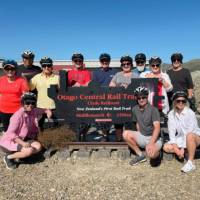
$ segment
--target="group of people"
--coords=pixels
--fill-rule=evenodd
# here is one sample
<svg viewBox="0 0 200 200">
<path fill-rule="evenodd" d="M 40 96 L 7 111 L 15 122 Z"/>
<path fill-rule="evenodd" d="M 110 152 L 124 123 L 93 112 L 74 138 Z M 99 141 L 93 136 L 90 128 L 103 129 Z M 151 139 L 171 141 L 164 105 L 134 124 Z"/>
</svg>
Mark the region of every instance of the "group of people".
<svg viewBox="0 0 200 200">
<path fill-rule="evenodd" d="M 160 96 L 164 96 L 164 99 L 159 100 L 157 109 L 152 104 L 153 94 L 146 87 L 140 87 L 136 88 L 135 93 L 137 104 L 133 109 L 133 127 L 128 129 L 121 124 L 115 124 L 117 139 L 119 141 L 123 138 L 132 150 L 136 153 L 136 157 L 130 161 L 130 165 L 135 165 L 146 160 L 147 156 L 155 160 L 159 155 L 161 148 L 168 153 L 175 153 L 180 159 L 184 157 L 185 148 L 189 155 L 188 160 L 181 171 L 188 172 L 195 169 L 193 160 L 196 147 L 200 144 L 200 133 L 194 111 L 196 111 L 193 94 L 193 83 L 190 71 L 182 67 L 183 57 L 181 53 L 175 53 L 171 55 L 172 68 L 164 73 L 161 68 L 162 60 L 158 57 L 152 57 L 149 61 L 149 68 L 146 64 L 146 57 L 144 53 L 140 53 L 135 56 L 136 67 L 133 69 L 133 58 L 128 55 L 122 56 L 120 60 L 121 68 L 121 72 L 114 68 L 110 67 L 111 57 L 108 53 L 101 54 L 99 58 L 100 66 L 92 72 L 86 69 L 84 63 L 84 56 L 80 53 L 76 53 L 72 55 L 73 66 L 68 72 L 67 85 L 71 87 L 76 87 L 87 86 L 93 80 L 101 86 L 114 87 L 123 87 L 127 88 L 133 78 L 158 78 L 158 92 Z M 8 152 L 4 157 L 7 168 L 12 169 L 16 168 L 15 159 L 24 158 L 33 154 L 37 153 L 42 149 L 41 145 L 37 140 L 37 136 L 40 128 L 42 130 L 45 118 L 54 118 L 55 102 L 48 96 L 47 92 L 50 85 L 55 85 L 59 88 L 59 76 L 53 73 L 53 59 L 45 57 L 40 60 L 41 67 L 33 65 L 34 55 L 31 51 L 26 51 L 22 53 L 23 64 L 19 65 L 13 60 L 6 60 L 3 64 L 5 75 L 0 78 L 0 117 L 3 124 L 4 133 L 0 140 L 0 146 L 3 150 Z M 169 142 L 163 145 L 160 136 L 160 114 L 168 115 Z M 105 130 L 102 135 L 107 139 L 108 130 Z M 146 153 L 143 153 L 140 148 L 145 148 Z M 186 106 L 188 101 L 189 107 Z"/>
</svg>

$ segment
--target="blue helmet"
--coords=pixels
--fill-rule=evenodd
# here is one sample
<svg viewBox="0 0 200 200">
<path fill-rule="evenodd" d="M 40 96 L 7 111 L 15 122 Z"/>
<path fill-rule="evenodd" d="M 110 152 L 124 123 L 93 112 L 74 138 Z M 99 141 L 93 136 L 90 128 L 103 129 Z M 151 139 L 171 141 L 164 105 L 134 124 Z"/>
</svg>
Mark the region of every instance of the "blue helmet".
<svg viewBox="0 0 200 200">
<path fill-rule="evenodd" d="M 2 66 L 4 69 L 8 66 L 15 68 L 18 66 L 17 62 L 14 60 L 5 60 L 2 64 Z"/>
</svg>

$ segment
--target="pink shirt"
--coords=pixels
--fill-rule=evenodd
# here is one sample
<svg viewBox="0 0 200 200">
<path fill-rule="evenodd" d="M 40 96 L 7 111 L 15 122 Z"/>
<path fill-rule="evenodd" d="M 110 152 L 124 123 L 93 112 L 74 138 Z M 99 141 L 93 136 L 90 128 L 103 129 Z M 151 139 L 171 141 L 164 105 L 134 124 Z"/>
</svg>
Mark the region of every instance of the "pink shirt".
<svg viewBox="0 0 200 200">
<path fill-rule="evenodd" d="M 36 138 L 39 131 L 38 128 L 38 119 L 44 112 L 44 110 L 43 109 L 35 108 L 30 112 L 25 112 L 23 107 L 16 111 L 10 119 L 10 123 L 8 129 L 4 134 L 0 140 L 0 146 L 1 146 L 9 150 L 10 151 L 17 151 L 18 142 L 17 144 L 15 141 L 15 139 L 19 137 L 20 138 L 23 140 L 25 139 L 23 138 L 29 138 L 33 139 Z"/>
</svg>

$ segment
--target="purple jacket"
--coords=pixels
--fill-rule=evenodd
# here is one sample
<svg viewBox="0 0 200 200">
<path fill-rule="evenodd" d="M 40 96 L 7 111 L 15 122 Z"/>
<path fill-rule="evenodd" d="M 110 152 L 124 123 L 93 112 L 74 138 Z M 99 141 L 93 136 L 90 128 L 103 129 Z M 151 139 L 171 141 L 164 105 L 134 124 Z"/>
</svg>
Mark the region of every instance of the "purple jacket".
<svg viewBox="0 0 200 200">
<path fill-rule="evenodd" d="M 39 131 L 38 128 L 38 119 L 44 112 L 44 110 L 43 109 L 35 108 L 31 111 L 29 112 L 25 112 L 23 107 L 16 111 L 10 119 L 10 123 L 8 129 L 4 134 L 0 140 L 0 146 L 1 146 L 10 151 L 17 151 L 18 142 L 17 144 L 15 141 L 15 139 L 19 137 L 20 138 L 23 140 L 26 138 L 30 138 L 32 139 L 36 138 Z"/>
</svg>

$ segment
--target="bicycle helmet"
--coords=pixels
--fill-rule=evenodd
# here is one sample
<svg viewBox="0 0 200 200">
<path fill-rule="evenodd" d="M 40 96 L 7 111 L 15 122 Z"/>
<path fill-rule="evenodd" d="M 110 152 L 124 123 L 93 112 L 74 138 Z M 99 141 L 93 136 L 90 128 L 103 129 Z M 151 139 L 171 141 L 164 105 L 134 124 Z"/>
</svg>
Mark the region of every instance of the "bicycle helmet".
<svg viewBox="0 0 200 200">
<path fill-rule="evenodd" d="M 126 56 L 122 56 L 120 60 L 121 63 L 125 61 L 129 61 L 133 66 L 133 59 L 128 55 L 124 55 Z"/>
<path fill-rule="evenodd" d="M 183 59 L 183 55 L 180 53 L 174 53 L 173 55 L 172 53 L 171 60 L 172 64 L 175 60 L 179 60 L 182 64 Z"/>
<path fill-rule="evenodd" d="M 35 56 L 34 53 L 28 50 L 26 52 L 25 50 L 22 54 L 22 58 L 33 59 L 34 59 Z"/>
<path fill-rule="evenodd" d="M 35 94 L 31 92 L 28 92 L 24 93 L 21 97 L 21 102 L 23 106 L 26 102 L 31 102 L 36 104 L 37 100 L 37 98 Z"/>
<path fill-rule="evenodd" d="M 41 66 L 44 65 L 49 65 L 53 66 L 53 60 L 52 59 L 48 57 L 43 57 L 45 58 L 41 58 L 40 62 Z"/>
<path fill-rule="evenodd" d="M 136 63 L 138 61 L 140 61 L 146 62 L 146 55 L 142 53 L 138 53 L 140 54 L 136 54 L 135 59 Z"/>
<path fill-rule="evenodd" d="M 175 92 L 172 96 L 172 101 L 173 101 L 180 97 L 184 97 L 186 100 L 188 98 L 186 93 L 183 91 L 179 91 Z"/>
<path fill-rule="evenodd" d="M 140 86 L 136 88 L 134 92 L 134 94 L 136 97 L 141 96 L 148 96 L 149 92 L 147 88 L 142 86 Z"/>
<path fill-rule="evenodd" d="M 14 60 L 5 60 L 2 64 L 2 66 L 4 69 L 9 66 L 15 68 L 18 66 L 17 62 Z"/>
<path fill-rule="evenodd" d="M 155 64 L 157 64 L 161 65 L 162 61 L 160 57 L 153 56 L 155 57 L 151 57 L 149 61 L 149 63 L 150 65 Z"/>
<path fill-rule="evenodd" d="M 84 60 L 84 56 L 80 53 L 74 53 L 72 56 L 71 60 L 74 61 L 75 59 L 79 59 L 83 61 Z"/>
<path fill-rule="evenodd" d="M 111 56 L 110 55 L 106 53 L 102 53 L 99 57 L 100 62 L 101 61 L 105 60 L 109 62 L 110 62 L 111 58 Z"/>
</svg>

